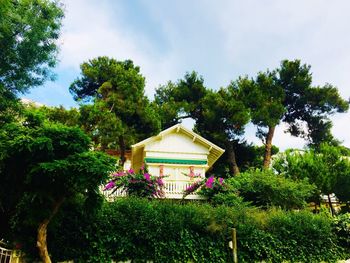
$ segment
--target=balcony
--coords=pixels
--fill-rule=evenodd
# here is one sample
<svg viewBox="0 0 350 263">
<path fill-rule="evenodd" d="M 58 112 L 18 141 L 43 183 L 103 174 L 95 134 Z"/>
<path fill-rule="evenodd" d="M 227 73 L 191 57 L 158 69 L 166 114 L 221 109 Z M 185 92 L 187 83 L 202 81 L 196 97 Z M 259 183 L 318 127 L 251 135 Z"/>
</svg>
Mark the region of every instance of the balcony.
<svg viewBox="0 0 350 263">
<path fill-rule="evenodd" d="M 186 188 L 190 186 L 193 182 L 188 180 L 184 181 L 176 180 L 165 180 L 164 185 L 165 183 L 165 189 L 164 187 L 165 194 L 165 198 L 168 199 L 181 199 L 183 198 L 183 194 Z M 110 193 L 113 191 L 103 191 L 103 187 L 101 187 L 101 190 L 107 201 L 113 201 L 117 198 L 124 197 L 126 196 L 126 193 L 121 189 L 119 189 L 113 193 Z M 201 200 L 205 199 L 204 197 L 199 195 L 195 192 L 190 194 L 185 197 L 185 200 Z"/>
</svg>

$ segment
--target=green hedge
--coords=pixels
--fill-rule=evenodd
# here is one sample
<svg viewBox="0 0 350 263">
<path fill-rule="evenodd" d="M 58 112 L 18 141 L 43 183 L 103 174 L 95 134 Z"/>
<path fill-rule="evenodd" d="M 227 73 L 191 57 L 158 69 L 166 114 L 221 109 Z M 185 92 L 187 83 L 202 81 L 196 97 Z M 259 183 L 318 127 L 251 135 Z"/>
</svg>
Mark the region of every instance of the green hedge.
<svg viewBox="0 0 350 263">
<path fill-rule="evenodd" d="M 339 246 L 336 235 L 332 231 L 332 220 L 326 216 L 320 215 L 314 215 L 307 211 L 301 212 L 286 212 L 279 210 L 262 211 L 257 209 L 240 206 L 240 208 L 220 206 L 214 208 L 209 205 L 192 203 L 182 204 L 164 200 L 148 200 L 125 198 L 112 203 L 106 203 L 96 215 L 88 217 L 83 215 L 83 211 L 76 209 L 67 209 L 61 218 L 57 218 L 49 233 L 49 250 L 54 260 L 62 260 L 73 259 L 77 262 L 107 262 L 113 259 L 117 261 L 132 259 L 136 262 L 143 262 L 148 259 L 157 262 L 232 262 L 231 252 L 228 246 L 232 227 L 237 227 L 238 245 L 238 254 L 240 262 L 250 262 L 264 260 L 268 262 L 280 262 L 284 260 L 292 262 L 318 262 L 322 261 L 330 262 L 349 257 L 349 252 Z"/>
</svg>

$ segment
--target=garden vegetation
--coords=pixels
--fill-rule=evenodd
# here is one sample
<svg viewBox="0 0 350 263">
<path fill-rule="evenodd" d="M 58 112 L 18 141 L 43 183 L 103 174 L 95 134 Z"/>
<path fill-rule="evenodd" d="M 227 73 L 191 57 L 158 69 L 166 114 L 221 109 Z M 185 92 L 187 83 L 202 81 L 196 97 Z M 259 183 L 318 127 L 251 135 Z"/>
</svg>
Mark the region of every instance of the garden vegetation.
<svg viewBox="0 0 350 263">
<path fill-rule="evenodd" d="M 237 229 L 238 243 L 238 257 L 241 262 L 333 262 L 350 257 L 350 171 L 349 150 L 331 134 L 332 123 L 329 116 L 348 111 L 349 104 L 330 83 L 316 87 L 312 81 L 311 67 L 298 60 L 282 60 L 278 68 L 261 72 L 253 77 L 240 77 L 219 90 L 205 87 L 203 78 L 196 72 L 187 72 L 182 79 L 171 81 L 157 88 L 153 100 L 145 96 L 145 78 L 132 60 L 119 61 L 115 58 L 99 57 L 82 62 L 80 75 L 68 88 L 80 107 L 67 110 L 63 107 L 23 105 L 18 97 L 55 76 L 52 71 L 57 61 L 58 42 L 64 11 L 59 0 L 3 0 L 0 7 L 0 240 L 6 240 L 9 248 L 21 248 L 29 262 L 40 260 L 46 263 L 71 259 L 75 262 L 104 262 L 130 260 L 137 262 L 232 262 L 232 252 L 228 245 L 233 227 Z M 226 150 L 206 178 L 189 187 L 184 195 L 196 190 L 207 199 L 197 202 L 163 200 L 163 179 L 147 173 L 146 169 L 139 171 L 119 171 L 126 159 L 126 152 L 132 144 L 186 119 L 191 118 L 195 123 L 195 131 Z M 271 157 L 279 151 L 272 143 L 276 127 L 282 123 L 286 124 L 288 133 L 305 139 L 309 146 L 302 151 L 290 150 Z M 247 123 L 254 124 L 263 143 L 261 147 L 246 142 L 244 134 Z M 331 213 L 322 206 L 320 195 L 327 195 L 329 200 L 334 192 L 339 199 L 341 210 L 338 215 L 331 204 Z M 110 203 L 103 199 L 100 188 L 104 184 L 107 191 L 124 190 L 127 196 Z M 118 156 L 111 157 L 104 152 L 116 148 Z"/>
</svg>

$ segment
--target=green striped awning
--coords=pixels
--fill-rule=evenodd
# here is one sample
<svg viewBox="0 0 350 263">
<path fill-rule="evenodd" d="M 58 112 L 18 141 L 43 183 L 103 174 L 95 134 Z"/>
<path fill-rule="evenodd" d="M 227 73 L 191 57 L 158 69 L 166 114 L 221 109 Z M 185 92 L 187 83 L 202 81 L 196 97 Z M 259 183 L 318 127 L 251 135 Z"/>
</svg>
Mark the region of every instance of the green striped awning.
<svg viewBox="0 0 350 263">
<path fill-rule="evenodd" d="M 148 163 L 160 163 L 177 164 L 187 164 L 198 165 L 202 165 L 207 164 L 207 160 L 195 160 L 177 159 L 159 158 L 155 158 L 147 157 L 146 159 L 145 157 L 145 162 Z"/>
</svg>

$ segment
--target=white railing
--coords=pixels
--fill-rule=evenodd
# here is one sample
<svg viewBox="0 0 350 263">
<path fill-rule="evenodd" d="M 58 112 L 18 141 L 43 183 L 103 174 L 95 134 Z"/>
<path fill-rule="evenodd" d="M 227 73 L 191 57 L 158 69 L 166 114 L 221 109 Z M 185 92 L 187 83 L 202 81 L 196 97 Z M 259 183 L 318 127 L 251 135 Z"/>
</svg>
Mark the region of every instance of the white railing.
<svg viewBox="0 0 350 263">
<path fill-rule="evenodd" d="M 187 188 L 188 187 L 193 184 L 193 181 L 184 181 L 176 180 L 172 181 L 168 180 L 164 180 L 165 186 L 164 190 L 165 194 L 165 198 L 172 199 L 182 199 L 183 197 L 184 192 Z M 107 200 L 108 201 L 113 201 L 117 198 L 120 197 L 125 197 L 126 195 L 125 191 L 121 189 L 116 190 L 113 194 L 112 191 L 103 191 L 103 187 L 100 187 L 101 191 Z M 194 200 L 205 199 L 202 197 L 195 192 L 186 196 L 185 199 L 190 199 Z"/>
<path fill-rule="evenodd" d="M 122 189 L 118 189 L 114 192 L 111 190 L 104 191 L 104 186 L 101 186 L 100 189 L 102 193 L 106 199 L 107 201 L 111 202 L 115 200 L 116 198 L 120 197 L 124 197 L 126 196 L 126 192 Z"/>
<path fill-rule="evenodd" d="M 173 181 L 165 181 L 165 198 L 174 199 L 182 199 L 183 197 L 184 192 L 188 187 L 194 183 L 193 181 L 183 181 L 175 180 Z M 199 195 L 195 192 L 193 192 L 186 196 L 185 199 L 203 199 L 203 197 Z"/>
<path fill-rule="evenodd" d="M 0 248 L 0 263 L 18 263 L 23 262 L 21 259 L 21 252 L 16 250 L 12 250 L 1 247 Z"/>
</svg>

